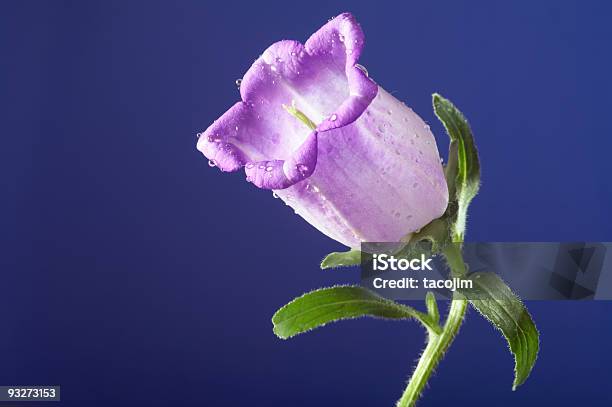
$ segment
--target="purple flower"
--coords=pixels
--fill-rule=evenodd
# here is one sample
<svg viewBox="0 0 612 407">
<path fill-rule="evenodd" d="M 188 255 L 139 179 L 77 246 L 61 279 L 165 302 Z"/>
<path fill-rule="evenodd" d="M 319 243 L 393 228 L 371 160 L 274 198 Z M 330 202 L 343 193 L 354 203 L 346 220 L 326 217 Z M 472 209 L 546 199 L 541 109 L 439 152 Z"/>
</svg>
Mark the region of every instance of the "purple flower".
<svg viewBox="0 0 612 407">
<path fill-rule="evenodd" d="M 376 84 L 368 75 L 366 69 L 357 63 L 364 44 L 364 34 L 352 15 L 345 13 L 331 20 L 309 38 L 304 45 L 295 41 L 281 41 L 272 45 L 255 61 L 242 80 L 240 90 L 242 99 L 217 120 L 200 136 L 197 147 L 213 164 L 223 171 L 236 171 L 244 167 L 248 180 L 260 188 L 271 189 L 301 216 L 326 235 L 350 247 L 358 247 L 361 241 L 397 241 L 443 214 L 448 202 L 448 192 L 435 140 L 427 125 L 413 111 Z"/>
</svg>

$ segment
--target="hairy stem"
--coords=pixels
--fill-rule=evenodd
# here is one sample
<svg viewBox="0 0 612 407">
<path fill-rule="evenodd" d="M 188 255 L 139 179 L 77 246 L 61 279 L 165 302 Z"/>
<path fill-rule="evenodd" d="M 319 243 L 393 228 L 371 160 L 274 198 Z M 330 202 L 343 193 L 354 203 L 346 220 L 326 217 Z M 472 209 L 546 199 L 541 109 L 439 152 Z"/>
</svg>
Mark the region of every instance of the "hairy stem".
<svg viewBox="0 0 612 407">
<path fill-rule="evenodd" d="M 428 342 L 426 347 L 422 354 L 410 380 L 401 398 L 397 403 L 397 407 L 405 407 L 414 406 L 433 371 L 454 339 L 463 321 L 467 308 L 467 301 L 463 295 L 455 291 L 450 308 L 445 324 L 441 332 L 437 333 L 428 328 Z M 446 248 L 443 252 L 454 276 L 461 276 L 465 274 L 466 269 L 462 256 L 460 247 L 457 243 Z"/>
</svg>

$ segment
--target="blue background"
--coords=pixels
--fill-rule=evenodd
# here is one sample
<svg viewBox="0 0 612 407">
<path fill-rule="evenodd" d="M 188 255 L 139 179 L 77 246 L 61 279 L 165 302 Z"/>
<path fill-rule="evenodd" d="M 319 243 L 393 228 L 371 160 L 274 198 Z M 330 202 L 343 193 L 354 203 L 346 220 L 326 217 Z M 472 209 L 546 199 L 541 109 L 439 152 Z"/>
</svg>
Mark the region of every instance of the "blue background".
<svg viewBox="0 0 612 407">
<path fill-rule="evenodd" d="M 362 60 L 373 78 L 429 121 L 444 153 L 448 142 L 430 107 L 430 96 L 435 90 L 452 99 L 470 119 L 482 156 L 483 186 L 471 209 L 468 240 L 521 241 L 612 240 L 610 209 L 612 205 L 611 165 L 610 74 L 611 5 L 605 1 L 480 1 L 224 2 L 87 1 L 3 1 L 0 5 L 0 173 L 1 187 L 0 384 L 61 384 L 63 406 L 155 406 L 318 405 L 393 406 L 423 346 L 423 331 L 415 324 L 367 320 L 344 322 L 283 342 L 273 335 L 270 317 L 279 306 L 307 290 L 335 283 L 357 281 L 357 270 L 325 272 L 316 268 L 322 256 L 342 246 L 318 233 L 279 201 L 244 181 L 244 174 L 219 174 L 195 149 L 195 136 L 239 98 L 234 82 L 269 44 L 284 38 L 304 40 L 331 16 L 347 10 L 354 12 L 366 32 L 367 43 Z M 421 405 L 513 406 L 518 405 L 611 406 L 612 303 L 535 302 L 528 305 L 542 333 L 541 355 L 530 379 L 516 393 L 511 391 L 513 361 L 501 336 L 473 311 L 425 392 Z"/>
</svg>

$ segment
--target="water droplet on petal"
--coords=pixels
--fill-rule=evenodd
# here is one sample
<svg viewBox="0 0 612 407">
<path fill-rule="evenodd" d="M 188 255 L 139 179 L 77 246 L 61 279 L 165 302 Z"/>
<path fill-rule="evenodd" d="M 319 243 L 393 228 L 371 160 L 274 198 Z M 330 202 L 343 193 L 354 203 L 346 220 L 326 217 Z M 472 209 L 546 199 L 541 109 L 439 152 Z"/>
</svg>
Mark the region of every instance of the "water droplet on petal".
<svg viewBox="0 0 612 407">
<path fill-rule="evenodd" d="M 357 68 L 364 73 L 367 78 L 369 75 L 368 71 L 363 65 L 359 64 L 355 64 L 356 69 Z"/>
<path fill-rule="evenodd" d="M 282 62 L 282 58 L 277 56 L 275 59 L 276 62 L 278 63 Z"/>
<path fill-rule="evenodd" d="M 259 167 L 259 169 L 263 169 L 266 167 L 263 165 L 259 165 L 258 169 Z"/>
<path fill-rule="evenodd" d="M 345 36 L 344 35 L 340 33 L 339 36 L 339 40 L 342 44 L 345 40 Z"/>
<path fill-rule="evenodd" d="M 335 19 L 335 16 L 333 16 L 331 17 L 327 20 L 329 22 Z"/>
<path fill-rule="evenodd" d="M 337 116 L 336 114 L 332 114 L 330 117 L 331 122 L 332 121 L 336 121 L 337 120 Z"/>
<path fill-rule="evenodd" d="M 265 168 L 266 172 L 271 172 L 273 169 L 273 167 L 271 166 L 269 166 Z"/>
<path fill-rule="evenodd" d="M 274 199 L 275 197 L 275 199 L 279 198 L 279 197 L 276 192 L 273 192 L 272 195 Z"/>
<path fill-rule="evenodd" d="M 246 166 L 247 169 L 250 169 L 254 167 L 254 164 L 250 163 L 249 162 Z"/>
<path fill-rule="evenodd" d="M 302 176 L 305 176 L 308 171 L 308 167 L 306 165 L 302 164 L 297 164 L 296 166 L 296 170 L 298 170 Z"/>
<path fill-rule="evenodd" d="M 210 160 L 209 159 L 208 164 L 211 167 L 215 167 L 217 165 L 215 161 L 214 160 Z"/>
<path fill-rule="evenodd" d="M 441 164 L 444 163 L 444 158 L 442 157 L 440 157 L 440 162 Z"/>
<path fill-rule="evenodd" d="M 242 81 L 242 78 L 238 78 L 240 79 L 236 79 L 235 83 L 238 89 L 240 90 L 241 85 Z"/>
<path fill-rule="evenodd" d="M 290 55 L 292 56 L 296 56 L 298 54 L 294 51 L 291 51 Z"/>
</svg>

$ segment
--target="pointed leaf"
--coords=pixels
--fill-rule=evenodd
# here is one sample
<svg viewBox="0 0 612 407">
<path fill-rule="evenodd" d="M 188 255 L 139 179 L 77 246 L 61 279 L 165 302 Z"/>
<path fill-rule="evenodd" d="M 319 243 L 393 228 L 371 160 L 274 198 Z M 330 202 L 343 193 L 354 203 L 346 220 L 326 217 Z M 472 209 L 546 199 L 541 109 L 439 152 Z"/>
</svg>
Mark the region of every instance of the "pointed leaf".
<svg viewBox="0 0 612 407">
<path fill-rule="evenodd" d="M 508 343 L 515 360 L 515 377 L 513 385 L 513 391 L 527 379 L 535 363 L 539 349 L 539 333 L 529 313 L 521 301 L 495 273 L 472 273 L 469 278 L 474 282 L 474 289 L 466 293 L 473 307 L 502 332 Z"/>
<path fill-rule="evenodd" d="M 443 124 L 451 140 L 449 151 L 449 157 L 445 172 L 449 189 L 449 210 L 454 223 L 453 237 L 454 241 L 463 241 L 468 205 L 478 191 L 480 183 L 480 164 L 477 150 L 469 124 L 461 112 L 448 100 L 437 94 L 433 94 L 433 106 L 436 115 Z"/>
<path fill-rule="evenodd" d="M 361 261 L 361 251 L 357 250 L 352 250 L 345 252 L 334 252 L 329 254 L 325 257 L 321 263 L 320 268 L 324 269 L 342 267 L 347 267 L 357 265 L 359 265 Z"/>
<path fill-rule="evenodd" d="M 386 299 L 364 288 L 357 286 L 337 286 L 315 290 L 295 299 L 277 311 L 272 319 L 275 334 L 281 338 L 286 339 L 332 322 L 343 319 L 350 319 L 367 316 L 371 317 L 397 320 L 414 318 L 423 319 L 430 323 L 429 316 L 404 305 Z"/>
</svg>

